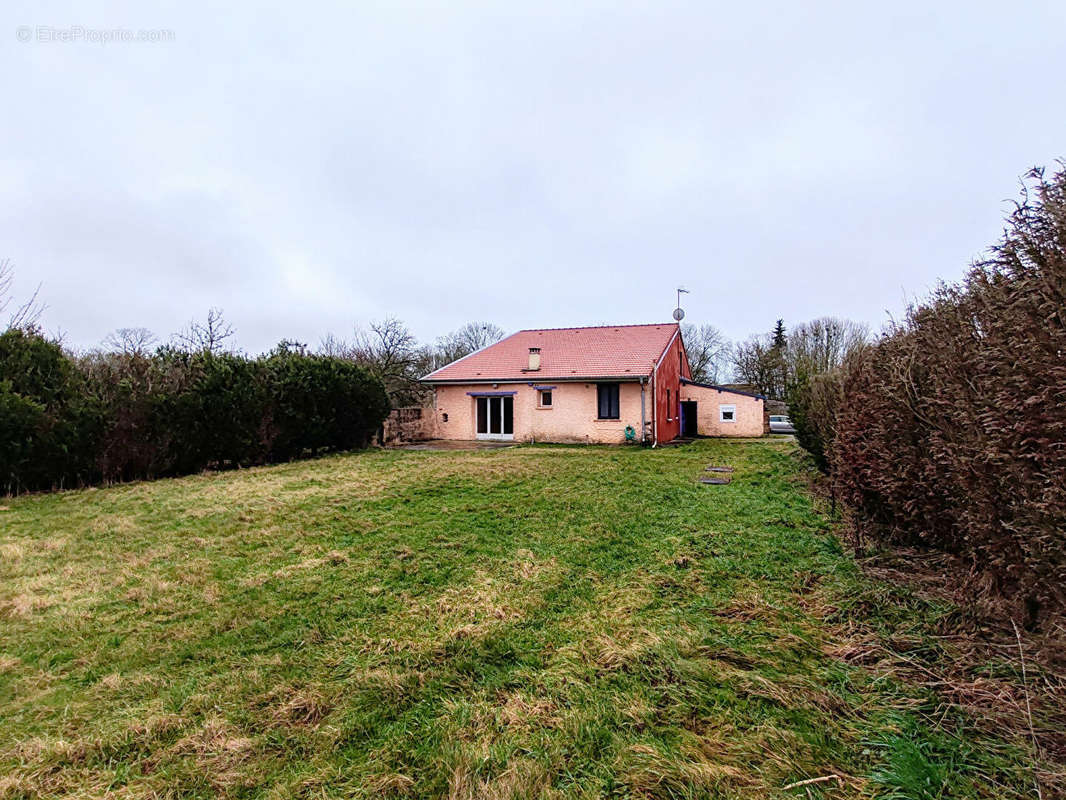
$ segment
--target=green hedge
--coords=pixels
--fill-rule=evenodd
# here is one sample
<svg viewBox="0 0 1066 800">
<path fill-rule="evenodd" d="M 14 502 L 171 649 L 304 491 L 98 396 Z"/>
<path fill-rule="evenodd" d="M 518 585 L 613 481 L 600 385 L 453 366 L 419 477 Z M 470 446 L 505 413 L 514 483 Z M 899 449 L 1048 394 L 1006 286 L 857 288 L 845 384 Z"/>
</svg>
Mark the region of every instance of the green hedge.
<svg viewBox="0 0 1066 800">
<path fill-rule="evenodd" d="M 356 364 L 340 358 L 311 355 L 284 345 L 262 358 L 161 348 L 154 355 L 97 353 L 74 359 L 36 330 L 10 330 L 0 335 L 0 489 L 9 493 L 191 473 L 204 469 L 253 465 L 366 446 L 390 410 L 383 384 Z"/>
</svg>

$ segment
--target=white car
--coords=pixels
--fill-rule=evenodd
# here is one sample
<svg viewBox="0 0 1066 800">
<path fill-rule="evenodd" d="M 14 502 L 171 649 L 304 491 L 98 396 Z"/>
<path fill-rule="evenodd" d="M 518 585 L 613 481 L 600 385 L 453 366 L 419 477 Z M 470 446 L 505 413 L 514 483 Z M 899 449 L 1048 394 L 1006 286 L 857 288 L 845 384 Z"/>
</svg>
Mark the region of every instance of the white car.
<svg viewBox="0 0 1066 800">
<path fill-rule="evenodd" d="M 771 433 L 795 434 L 796 430 L 787 415 L 771 415 L 769 418 L 769 427 Z"/>
</svg>

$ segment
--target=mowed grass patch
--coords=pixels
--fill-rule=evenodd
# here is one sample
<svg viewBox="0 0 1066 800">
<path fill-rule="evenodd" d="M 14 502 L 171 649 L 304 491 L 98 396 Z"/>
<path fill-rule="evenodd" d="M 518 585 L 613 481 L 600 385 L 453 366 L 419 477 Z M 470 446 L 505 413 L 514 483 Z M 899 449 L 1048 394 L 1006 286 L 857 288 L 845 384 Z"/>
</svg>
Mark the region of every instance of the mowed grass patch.
<svg viewBox="0 0 1066 800">
<path fill-rule="evenodd" d="M 1032 792 L 1025 739 L 999 738 L 907 677 L 861 663 L 861 637 L 910 636 L 936 657 L 936 643 L 923 632 L 940 610 L 862 577 L 806 494 L 806 465 L 789 440 L 713 441 L 667 449 L 528 447 L 480 452 L 366 452 L 274 467 L 8 500 L 0 521 L 0 797 L 485 797 L 999 797 Z M 709 462 L 736 467 L 731 485 L 701 486 L 696 480 Z M 786 790 L 789 783 L 830 775 L 838 778 Z"/>
</svg>

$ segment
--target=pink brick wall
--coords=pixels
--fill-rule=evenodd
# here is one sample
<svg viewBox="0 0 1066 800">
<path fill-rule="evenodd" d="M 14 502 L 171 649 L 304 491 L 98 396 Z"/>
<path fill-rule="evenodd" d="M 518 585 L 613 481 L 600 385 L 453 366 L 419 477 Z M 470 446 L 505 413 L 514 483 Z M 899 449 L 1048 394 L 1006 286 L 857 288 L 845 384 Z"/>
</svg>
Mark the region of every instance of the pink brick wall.
<svg viewBox="0 0 1066 800">
<path fill-rule="evenodd" d="M 765 434 L 764 410 L 764 401 L 758 398 L 684 383 L 681 388 L 681 401 L 697 401 L 697 430 L 700 436 L 722 436 L 757 437 Z M 735 423 L 720 422 L 720 409 L 722 405 L 735 405 Z"/>
<path fill-rule="evenodd" d="M 546 380 L 545 385 L 554 385 L 552 407 L 538 408 L 538 392 L 526 383 L 489 385 L 459 385 L 437 386 L 435 392 L 435 437 L 444 439 L 467 440 L 476 439 L 475 399 L 466 393 L 473 391 L 514 391 L 514 440 L 568 443 L 619 443 L 625 441 L 624 430 L 627 425 L 634 427 L 639 441 L 641 416 L 641 388 L 639 383 L 620 383 L 619 400 L 620 419 L 614 420 L 597 419 L 597 396 L 596 383 L 555 383 Z M 652 411 L 652 396 L 649 388 L 646 395 L 646 418 L 650 422 Z"/>
</svg>

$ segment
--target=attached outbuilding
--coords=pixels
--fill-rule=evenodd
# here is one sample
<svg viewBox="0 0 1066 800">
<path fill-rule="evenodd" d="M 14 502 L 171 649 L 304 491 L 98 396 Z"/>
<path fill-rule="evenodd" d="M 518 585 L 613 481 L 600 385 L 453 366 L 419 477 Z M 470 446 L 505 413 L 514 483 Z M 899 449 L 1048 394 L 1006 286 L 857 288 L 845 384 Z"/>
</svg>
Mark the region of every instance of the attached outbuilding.
<svg viewBox="0 0 1066 800">
<path fill-rule="evenodd" d="M 716 385 L 698 383 L 682 378 L 680 390 L 681 400 L 682 435 L 689 436 L 734 437 L 756 437 L 764 435 L 768 430 L 765 396 Z"/>
</svg>

